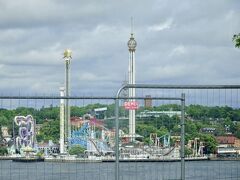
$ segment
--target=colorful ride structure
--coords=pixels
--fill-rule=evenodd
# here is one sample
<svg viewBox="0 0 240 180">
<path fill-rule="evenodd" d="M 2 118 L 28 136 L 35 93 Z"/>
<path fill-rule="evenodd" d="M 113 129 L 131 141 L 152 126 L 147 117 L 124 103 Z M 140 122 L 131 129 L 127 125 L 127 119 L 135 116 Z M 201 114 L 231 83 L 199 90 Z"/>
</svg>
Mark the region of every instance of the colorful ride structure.
<svg viewBox="0 0 240 180">
<path fill-rule="evenodd" d="M 170 146 L 170 140 L 171 136 L 170 132 L 169 132 L 165 134 L 160 137 L 157 136 L 157 133 L 151 133 L 150 136 L 150 141 L 153 145 L 158 147 L 169 148 Z"/>
<path fill-rule="evenodd" d="M 195 157 L 200 157 L 204 156 L 203 151 L 204 147 L 205 147 L 203 142 L 199 140 L 201 139 L 199 138 L 194 138 L 192 141 L 192 139 L 188 141 L 187 147 L 192 150 L 192 156 Z"/>
<path fill-rule="evenodd" d="M 25 116 L 27 117 L 23 116 L 15 116 L 14 121 L 15 124 L 18 128 L 18 134 L 15 139 L 15 147 L 18 152 L 24 152 L 24 149 L 27 148 L 31 148 L 33 149 L 35 145 L 35 122 L 32 116 L 30 115 Z"/>
<path fill-rule="evenodd" d="M 110 154 L 114 152 L 110 146 L 110 139 L 112 139 L 113 138 L 109 136 L 109 130 L 104 127 L 99 121 L 94 118 L 92 118 L 88 120 L 82 120 L 81 123 L 81 127 L 77 128 L 72 128 L 71 137 L 69 140 L 71 146 L 75 145 L 79 145 L 84 148 L 86 149 L 86 153 L 91 154 L 99 155 L 103 155 Z"/>
</svg>

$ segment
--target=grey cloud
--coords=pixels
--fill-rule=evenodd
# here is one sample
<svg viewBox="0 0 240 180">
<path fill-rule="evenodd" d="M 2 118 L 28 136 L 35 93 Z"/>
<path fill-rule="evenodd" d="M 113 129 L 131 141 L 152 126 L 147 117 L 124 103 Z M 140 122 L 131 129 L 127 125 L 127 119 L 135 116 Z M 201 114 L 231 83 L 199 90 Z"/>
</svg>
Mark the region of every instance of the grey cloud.
<svg viewBox="0 0 240 180">
<path fill-rule="evenodd" d="M 136 82 L 153 83 L 151 82 L 166 84 L 173 83 L 177 84 L 184 83 L 207 83 L 211 84 L 238 83 L 239 74 L 238 72 L 240 52 L 235 49 L 231 40 L 233 34 L 238 32 L 240 28 L 239 12 L 240 2 L 236 0 L 231 1 L 223 0 L 213 0 L 209 2 L 185 0 L 180 3 L 176 0 L 172 1 L 163 0 L 137 1 L 112 1 L 108 0 L 102 1 L 95 0 L 91 1 L 37 0 L 35 1 L 20 0 L 16 2 L 10 1 L 0 1 L 0 79 L 1 83 L 0 90 L 4 92 L 17 91 L 27 89 L 28 93 L 43 92 L 49 92 L 58 93 L 60 87 L 64 81 L 64 63 L 62 56 L 64 49 L 69 48 L 73 50 L 73 58 L 71 64 L 71 83 L 72 93 L 92 93 L 109 95 L 114 93 L 121 85 L 127 74 L 128 62 L 128 53 L 127 42 L 130 36 L 130 17 L 134 16 L 134 32 L 138 44 L 136 54 Z"/>
<path fill-rule="evenodd" d="M 20 0 L 16 2 L 12 1 L 8 2 L 2 2 L 0 14 L 1 20 L 0 26 L 7 28 L 22 27 L 29 28 L 43 26 L 51 26 L 60 25 L 65 26 L 82 19 L 87 17 L 91 17 L 95 16 L 100 15 L 104 12 L 103 6 L 98 6 L 97 0 L 95 3 L 88 3 L 83 1 L 67 2 L 66 1 L 38 0 L 33 1 L 27 0 Z"/>
</svg>

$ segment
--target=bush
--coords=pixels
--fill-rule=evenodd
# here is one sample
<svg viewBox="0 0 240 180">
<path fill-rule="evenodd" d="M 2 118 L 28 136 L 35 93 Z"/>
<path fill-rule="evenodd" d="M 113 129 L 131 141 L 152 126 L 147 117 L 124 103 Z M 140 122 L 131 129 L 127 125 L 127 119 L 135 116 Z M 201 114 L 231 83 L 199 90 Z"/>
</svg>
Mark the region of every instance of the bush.
<svg viewBox="0 0 240 180">
<path fill-rule="evenodd" d="M 85 148 L 84 148 L 79 145 L 76 145 L 72 146 L 69 150 L 69 154 L 72 155 L 76 155 L 83 154 L 85 150 Z"/>
<path fill-rule="evenodd" d="M 8 154 L 7 148 L 5 147 L 0 147 L 0 155 L 2 156 Z"/>
<path fill-rule="evenodd" d="M 192 155 L 193 153 L 192 149 L 185 147 L 185 155 L 188 156 Z"/>
</svg>

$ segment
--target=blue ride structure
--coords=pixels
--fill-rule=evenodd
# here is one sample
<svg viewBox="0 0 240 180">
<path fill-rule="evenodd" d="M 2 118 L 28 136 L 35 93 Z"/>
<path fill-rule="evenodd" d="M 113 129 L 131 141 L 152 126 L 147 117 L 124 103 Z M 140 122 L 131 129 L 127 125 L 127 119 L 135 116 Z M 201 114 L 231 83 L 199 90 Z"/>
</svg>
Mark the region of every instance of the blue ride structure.
<svg viewBox="0 0 240 180">
<path fill-rule="evenodd" d="M 87 143 L 89 135 L 89 123 L 87 122 L 85 122 L 80 129 L 76 130 L 73 130 L 71 133 L 71 138 L 69 140 L 71 145 L 79 145 L 86 149 L 87 149 Z"/>
<path fill-rule="evenodd" d="M 71 134 L 71 138 L 69 138 L 70 146 L 79 145 L 87 150 L 85 151 L 91 152 L 95 154 L 103 154 L 112 153 L 113 151 L 110 147 L 105 140 L 96 138 L 95 125 L 96 124 L 90 123 L 90 121 L 85 121 L 80 128 L 76 130 L 72 130 Z"/>
</svg>

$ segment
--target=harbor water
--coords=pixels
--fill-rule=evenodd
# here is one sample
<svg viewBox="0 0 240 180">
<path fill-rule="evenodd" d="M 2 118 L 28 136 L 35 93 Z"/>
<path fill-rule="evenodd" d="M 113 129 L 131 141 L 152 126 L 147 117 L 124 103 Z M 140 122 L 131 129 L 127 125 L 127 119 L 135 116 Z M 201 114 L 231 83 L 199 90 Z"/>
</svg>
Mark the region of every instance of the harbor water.
<svg viewBox="0 0 240 180">
<path fill-rule="evenodd" d="M 103 162 L 95 163 L 97 162 L 91 163 L 74 163 L 40 162 L 23 163 L 21 162 L 14 162 L 10 160 L 0 160 L 0 180 L 114 180 L 114 162 L 102 163 Z M 180 179 L 180 171 L 181 167 L 180 162 L 122 162 L 120 165 L 120 180 L 173 180 Z M 240 179 L 240 161 L 190 161 L 186 163 L 186 179 L 191 180 L 197 180 L 230 179 Z"/>
</svg>

